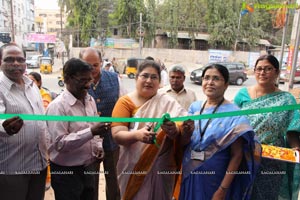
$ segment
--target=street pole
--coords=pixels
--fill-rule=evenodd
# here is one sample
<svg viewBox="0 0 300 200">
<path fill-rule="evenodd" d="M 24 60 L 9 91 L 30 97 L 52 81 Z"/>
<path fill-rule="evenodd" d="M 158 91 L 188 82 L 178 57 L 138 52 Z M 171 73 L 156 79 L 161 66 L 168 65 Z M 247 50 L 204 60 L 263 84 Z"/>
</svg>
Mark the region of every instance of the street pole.
<svg viewBox="0 0 300 200">
<path fill-rule="evenodd" d="M 139 32 L 139 55 L 141 59 L 142 56 L 142 13 L 140 13 L 140 17 Z"/>
<path fill-rule="evenodd" d="M 15 34 L 14 23 L 13 8 L 13 0 L 10 0 L 11 12 L 11 31 L 12 37 L 11 35 L 12 39 L 12 42 L 15 42 Z"/>
<path fill-rule="evenodd" d="M 300 19 L 300 10 L 295 10 L 294 23 L 295 26 L 296 24 L 296 33 L 292 31 L 291 43 L 293 38 L 294 40 L 294 50 L 293 55 L 292 66 L 291 73 L 289 79 L 289 90 L 293 89 L 294 79 L 297 66 L 297 61 L 298 57 L 300 38 L 299 40 L 300 34 L 300 27 L 299 23 Z M 300 0 L 298 0 L 297 3 L 298 6 L 300 2 Z"/>
<path fill-rule="evenodd" d="M 240 28 L 241 18 L 242 16 L 240 12 L 239 16 L 238 27 L 237 31 L 238 29 L 238 36 L 239 38 Z M 234 52 L 236 52 L 238 40 L 238 39 L 236 36 L 234 47 Z"/>
<path fill-rule="evenodd" d="M 280 55 L 279 68 L 281 71 L 283 59 L 285 47 L 286 39 L 287 27 L 289 19 L 289 9 L 287 8 L 287 10 L 285 18 L 285 20 L 286 18 L 285 23 L 283 27 L 283 33 L 281 47 Z M 288 0 L 286 6 L 288 6 L 290 4 L 290 0 Z"/>
</svg>

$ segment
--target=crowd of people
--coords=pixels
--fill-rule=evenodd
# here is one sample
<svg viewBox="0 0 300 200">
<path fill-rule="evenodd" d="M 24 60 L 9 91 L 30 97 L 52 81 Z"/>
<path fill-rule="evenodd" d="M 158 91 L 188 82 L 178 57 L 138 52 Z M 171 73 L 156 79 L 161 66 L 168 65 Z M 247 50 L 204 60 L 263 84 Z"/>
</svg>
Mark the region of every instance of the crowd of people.
<svg viewBox="0 0 300 200">
<path fill-rule="evenodd" d="M 219 64 L 207 65 L 202 74 L 202 90 L 207 98 L 199 100 L 195 97 L 197 92 L 184 87 L 185 69 L 180 65 L 174 65 L 167 71 L 165 65 L 149 56 L 139 66 L 135 77 L 136 87 L 134 91 L 128 93 L 122 84 L 119 75 L 111 69 L 112 62 L 104 61 L 99 50 L 90 47 L 82 50 L 77 58 L 72 58 L 63 65 L 63 73 L 66 89 L 56 97 L 43 88 L 40 74 L 36 73 L 25 74 L 26 66 L 23 50 L 17 45 L 12 43 L 0 48 L 0 63 L 2 72 L 0 76 L 0 114 L 12 114 L 9 118 L 0 120 L 0 189 L 1 199 L 40 200 L 44 198 L 47 169 L 51 171 L 51 183 L 56 200 L 98 200 L 100 163 L 103 162 L 106 185 L 106 200 L 113 200 L 158 200 L 169 200 L 173 199 L 186 200 L 228 200 L 253 199 L 257 200 L 298 199 L 299 188 L 300 165 L 261 157 L 261 144 L 290 148 L 300 150 L 300 129 L 299 110 L 291 110 L 256 114 L 244 116 L 232 116 L 204 119 L 195 119 L 201 115 L 224 113 L 236 111 L 296 104 L 295 98 L 288 92 L 282 91 L 275 84 L 279 74 L 279 62 L 273 55 L 262 55 L 257 59 L 254 69 L 256 84 L 247 88 L 242 88 L 236 95 L 233 102 L 223 98 L 229 84 L 229 73 L 226 67 Z M 114 117 L 104 122 L 52 120 L 24 120 L 18 114 L 62 116 Z M 160 122 L 150 122 L 143 119 L 160 119 Z M 119 120 L 121 118 L 133 118 L 131 122 Z M 171 121 L 178 117 L 186 117 L 181 121 Z"/>
</svg>

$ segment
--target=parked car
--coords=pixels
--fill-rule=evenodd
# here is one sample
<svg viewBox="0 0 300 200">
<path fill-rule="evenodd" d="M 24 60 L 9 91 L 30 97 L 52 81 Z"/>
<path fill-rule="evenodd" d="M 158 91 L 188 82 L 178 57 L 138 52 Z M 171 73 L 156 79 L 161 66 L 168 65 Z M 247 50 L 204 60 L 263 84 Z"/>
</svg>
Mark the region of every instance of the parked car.
<svg viewBox="0 0 300 200">
<path fill-rule="evenodd" d="M 28 68 L 38 68 L 40 67 L 39 62 L 40 64 L 40 58 L 43 56 L 39 55 L 33 55 L 26 58 L 27 69 Z"/>
<path fill-rule="evenodd" d="M 248 78 L 247 77 L 245 65 L 243 63 L 233 62 L 219 62 L 217 63 L 210 63 L 201 68 L 195 70 L 191 72 L 190 76 L 190 80 L 195 83 L 202 84 L 202 73 L 206 66 L 213 64 L 220 64 L 226 67 L 228 67 L 227 68 L 229 72 L 229 83 L 238 85 L 242 85 Z"/>
<path fill-rule="evenodd" d="M 288 82 L 289 80 L 289 76 L 291 72 L 288 73 L 286 67 L 287 66 L 283 66 L 280 73 L 279 82 L 281 83 Z M 300 66 L 297 66 L 295 73 L 294 79 L 294 83 L 300 82 Z"/>
</svg>

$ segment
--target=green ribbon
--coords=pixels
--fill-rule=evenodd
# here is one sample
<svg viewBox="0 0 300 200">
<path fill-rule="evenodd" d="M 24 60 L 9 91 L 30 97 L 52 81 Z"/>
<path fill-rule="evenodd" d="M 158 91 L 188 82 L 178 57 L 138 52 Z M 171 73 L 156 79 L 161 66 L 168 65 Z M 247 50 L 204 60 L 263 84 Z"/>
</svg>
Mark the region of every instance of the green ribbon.
<svg viewBox="0 0 300 200">
<path fill-rule="evenodd" d="M 190 116 L 177 117 L 171 118 L 163 115 L 161 118 L 116 118 L 112 117 L 84 116 L 63 116 L 43 115 L 21 114 L 0 114 L 0 119 L 8 119 L 13 117 L 18 116 L 24 120 L 45 121 L 71 121 L 100 122 L 153 122 L 162 123 L 166 118 L 171 121 L 184 121 L 189 119 L 192 120 L 197 120 L 215 118 L 219 118 L 235 116 L 250 115 L 257 114 L 261 113 L 276 112 L 291 110 L 300 110 L 300 104 L 295 104 L 293 105 L 289 105 L 272 107 L 255 109 L 247 110 L 242 110 L 230 112 L 226 112 L 210 114 L 206 114 Z"/>
</svg>

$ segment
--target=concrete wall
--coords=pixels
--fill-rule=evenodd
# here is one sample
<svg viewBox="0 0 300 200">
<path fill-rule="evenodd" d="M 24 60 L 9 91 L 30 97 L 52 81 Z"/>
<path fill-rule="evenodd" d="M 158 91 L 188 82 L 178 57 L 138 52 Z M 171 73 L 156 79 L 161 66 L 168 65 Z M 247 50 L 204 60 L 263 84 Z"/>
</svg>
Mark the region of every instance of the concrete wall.
<svg viewBox="0 0 300 200">
<path fill-rule="evenodd" d="M 208 63 L 209 61 L 209 51 L 190 50 L 170 49 L 148 48 L 143 48 L 141 57 L 144 58 L 148 56 L 152 56 L 153 58 L 158 59 L 163 62 L 164 62 L 167 68 L 174 64 L 182 64 L 186 69 L 186 70 L 190 72 L 195 69 L 199 67 Z M 105 48 L 104 51 L 104 58 L 108 58 L 110 61 L 114 57 L 118 59 L 120 65 L 123 66 L 127 58 L 132 57 L 139 57 L 139 49 L 117 49 Z M 248 65 L 249 52 L 238 51 L 227 60 L 231 61 L 242 62 Z M 73 48 L 70 53 L 70 57 L 78 57 L 81 48 Z M 122 71 L 121 67 L 118 71 Z"/>
</svg>

